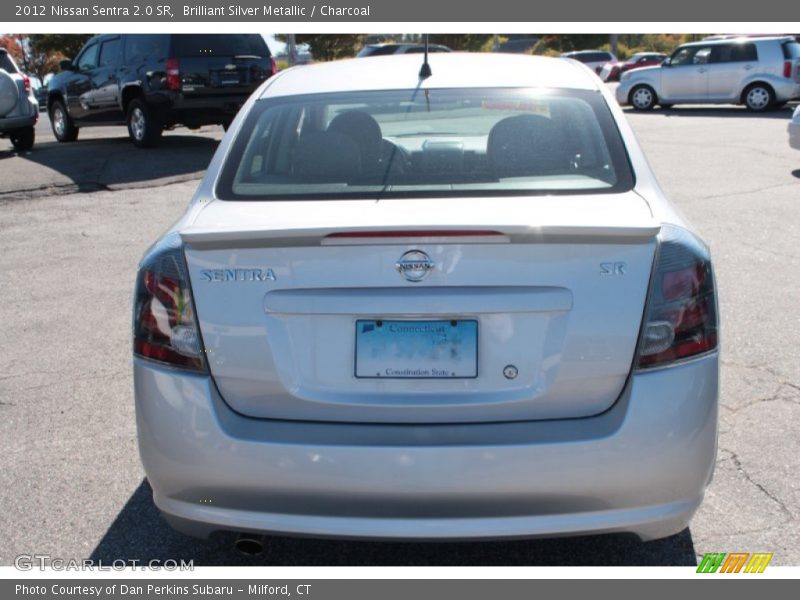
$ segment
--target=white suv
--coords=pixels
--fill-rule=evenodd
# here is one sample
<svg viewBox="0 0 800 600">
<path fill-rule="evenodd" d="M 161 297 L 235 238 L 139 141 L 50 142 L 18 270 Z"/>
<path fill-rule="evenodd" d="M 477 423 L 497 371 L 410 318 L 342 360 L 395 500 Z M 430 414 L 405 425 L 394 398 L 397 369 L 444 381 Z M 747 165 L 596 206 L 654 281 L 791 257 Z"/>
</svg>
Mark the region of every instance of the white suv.
<svg viewBox="0 0 800 600">
<path fill-rule="evenodd" d="M 800 97 L 800 45 L 792 36 L 709 40 L 681 45 L 659 66 L 639 69 L 624 74 L 615 95 L 621 105 L 631 105 L 638 110 L 650 110 L 657 104 L 666 107 L 680 103 L 726 103 L 743 104 L 752 111 L 765 111 Z"/>
<path fill-rule="evenodd" d="M 33 147 L 35 138 L 35 126 L 39 113 L 39 105 L 31 88 L 30 79 L 20 72 L 13 60 L 5 49 L 0 48 L 0 137 L 8 137 L 17 151 L 27 151 Z"/>
</svg>

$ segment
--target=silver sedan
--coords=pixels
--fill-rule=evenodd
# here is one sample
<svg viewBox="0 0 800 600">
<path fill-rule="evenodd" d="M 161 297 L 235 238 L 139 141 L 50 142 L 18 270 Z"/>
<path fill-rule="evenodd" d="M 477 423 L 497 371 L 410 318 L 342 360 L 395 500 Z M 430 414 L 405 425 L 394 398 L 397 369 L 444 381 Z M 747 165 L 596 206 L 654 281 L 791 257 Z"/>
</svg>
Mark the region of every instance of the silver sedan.
<svg viewBox="0 0 800 600">
<path fill-rule="evenodd" d="M 133 360 L 139 447 L 156 505 L 177 529 L 203 537 L 216 530 L 383 539 L 458 539 L 551 536 L 595 532 L 631 532 L 648 541 L 684 530 L 701 501 L 716 461 L 719 352 L 716 287 L 708 249 L 663 195 L 619 106 L 596 74 L 577 61 L 519 55 L 439 53 L 430 56 L 430 72 L 421 69 L 422 56 L 412 55 L 334 62 L 287 70 L 268 81 L 243 107 L 221 144 L 185 215 L 147 252 L 140 266 L 134 301 Z"/>
</svg>

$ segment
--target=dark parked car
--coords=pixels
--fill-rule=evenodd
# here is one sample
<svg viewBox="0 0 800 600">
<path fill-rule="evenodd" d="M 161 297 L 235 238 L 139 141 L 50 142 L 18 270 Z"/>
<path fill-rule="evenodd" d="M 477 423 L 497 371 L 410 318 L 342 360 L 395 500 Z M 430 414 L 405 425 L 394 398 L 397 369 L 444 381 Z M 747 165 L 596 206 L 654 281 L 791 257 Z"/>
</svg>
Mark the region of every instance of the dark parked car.
<svg viewBox="0 0 800 600">
<path fill-rule="evenodd" d="M 219 124 L 227 128 L 240 107 L 254 90 L 277 70 L 264 39 L 258 34 L 139 34 L 123 35 L 103 34 L 90 39 L 75 59 L 62 61 L 62 72 L 52 78 L 48 86 L 47 106 L 54 134 L 60 143 L 77 140 L 80 127 L 115 124 L 127 125 L 131 139 L 139 147 L 155 146 L 164 130 L 180 125 L 195 129 L 204 125 Z"/>
<path fill-rule="evenodd" d="M 425 48 L 424 44 L 416 43 L 382 43 L 378 44 L 368 44 L 358 52 L 357 57 L 368 57 L 401 54 L 423 53 Z M 429 44 L 428 49 L 429 53 L 442 52 L 451 52 L 451 49 L 445 46 L 436 44 Z"/>
</svg>

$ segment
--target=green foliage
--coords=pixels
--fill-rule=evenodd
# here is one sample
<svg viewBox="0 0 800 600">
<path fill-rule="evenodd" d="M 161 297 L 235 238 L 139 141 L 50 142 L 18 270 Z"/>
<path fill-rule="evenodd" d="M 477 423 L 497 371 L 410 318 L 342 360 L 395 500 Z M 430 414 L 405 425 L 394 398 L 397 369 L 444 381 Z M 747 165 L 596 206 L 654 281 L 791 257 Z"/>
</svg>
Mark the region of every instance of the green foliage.
<svg viewBox="0 0 800 600">
<path fill-rule="evenodd" d="M 623 60 L 638 52 L 660 52 L 668 54 L 681 44 L 702 39 L 709 34 L 619 34 L 616 55 Z M 561 53 L 576 50 L 600 49 L 610 50 L 609 34 L 565 34 L 563 35 L 543 35 L 532 51 L 533 54 L 556 56 Z"/>
<path fill-rule="evenodd" d="M 22 63 L 22 49 L 17 36 L 7 34 L 3 35 L 0 35 L 0 46 L 6 50 L 18 64 Z"/>
<path fill-rule="evenodd" d="M 364 36 L 355 34 L 295 34 L 295 40 L 297 44 L 308 44 L 311 53 L 315 61 L 327 61 L 351 57 L 362 47 Z"/>
<path fill-rule="evenodd" d="M 59 54 L 69 58 L 75 58 L 78 53 L 88 39 L 95 34 L 32 34 L 28 36 L 32 49 L 36 52 L 48 54 Z"/>
<path fill-rule="evenodd" d="M 494 35 L 490 34 L 431 34 L 429 37 L 429 43 L 434 44 L 440 44 L 446 46 L 455 51 L 466 51 L 470 52 L 487 51 L 491 50 L 494 40 Z"/>
<path fill-rule="evenodd" d="M 311 53 L 315 60 L 326 61 L 352 57 L 366 44 L 397 42 L 423 43 L 424 36 L 416 34 L 371 34 L 367 35 L 345 34 L 296 34 L 295 38 L 296 44 L 308 44 Z M 455 51 L 490 51 L 494 44 L 494 35 L 488 34 L 430 34 L 429 43 L 445 45 Z M 275 38 L 281 41 L 286 41 L 286 34 L 277 34 Z"/>
</svg>

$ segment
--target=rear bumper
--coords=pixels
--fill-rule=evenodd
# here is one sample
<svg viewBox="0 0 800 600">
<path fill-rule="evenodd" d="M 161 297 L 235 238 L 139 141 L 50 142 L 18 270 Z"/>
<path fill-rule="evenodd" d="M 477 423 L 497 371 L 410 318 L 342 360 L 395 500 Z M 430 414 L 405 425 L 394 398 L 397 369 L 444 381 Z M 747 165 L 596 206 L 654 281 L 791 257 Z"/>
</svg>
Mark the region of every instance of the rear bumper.
<svg viewBox="0 0 800 600">
<path fill-rule="evenodd" d="M 36 122 L 35 118 L 31 116 L 23 116 L 19 117 L 6 117 L 0 118 L 0 133 L 7 133 L 22 128 L 34 126 Z"/>
<path fill-rule="evenodd" d="M 800 83 L 790 80 L 779 81 L 773 84 L 775 92 L 776 100 L 780 102 L 784 102 L 799 99 L 800 97 Z"/>
<path fill-rule="evenodd" d="M 11 114 L 0 118 L 0 133 L 7 133 L 17 129 L 34 126 L 38 120 L 39 112 L 38 102 L 34 98 L 30 97 L 20 102 Z"/>
<path fill-rule="evenodd" d="M 620 400 L 602 415 L 582 419 L 466 425 L 403 425 L 331 424 L 253 419 L 236 414 L 220 399 L 209 377 L 185 374 L 135 359 L 134 374 L 140 454 L 158 507 L 174 527 L 201 538 L 216 530 L 226 530 L 354 538 L 407 539 L 465 539 L 530 537 L 630 531 L 644 539 L 664 537 L 684 529 L 700 502 L 716 461 L 718 362 L 716 353 L 678 366 L 632 376 Z"/>
<path fill-rule="evenodd" d="M 230 121 L 248 98 L 248 94 L 201 94 L 196 95 L 174 94 L 166 116 L 168 125 L 179 123 L 189 125 L 202 125 L 219 124 Z"/>
</svg>

